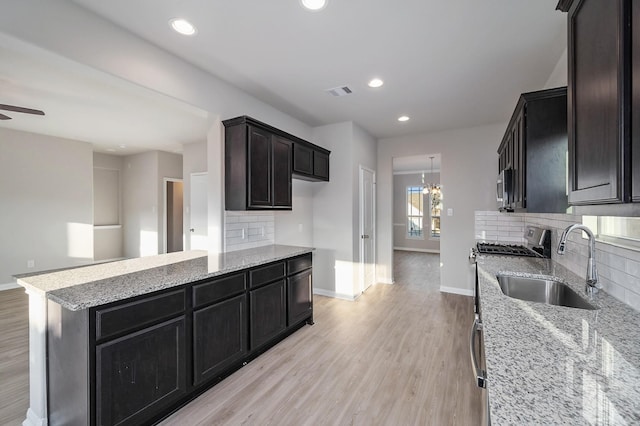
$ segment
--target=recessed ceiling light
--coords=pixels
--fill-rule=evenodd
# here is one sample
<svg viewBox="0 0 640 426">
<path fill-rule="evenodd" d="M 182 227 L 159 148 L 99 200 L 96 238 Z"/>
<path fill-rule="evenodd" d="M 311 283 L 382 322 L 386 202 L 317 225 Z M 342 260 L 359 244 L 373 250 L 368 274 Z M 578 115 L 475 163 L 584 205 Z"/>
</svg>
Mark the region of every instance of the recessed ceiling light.
<svg viewBox="0 0 640 426">
<path fill-rule="evenodd" d="M 197 30 L 195 26 L 186 20 L 181 18 L 173 18 L 169 22 L 172 28 L 177 32 L 183 35 L 191 36 L 196 34 Z"/>
<path fill-rule="evenodd" d="M 113 148 L 107 148 L 107 151 L 110 152 L 114 152 L 117 150 Z"/>
<path fill-rule="evenodd" d="M 327 0 L 300 0 L 301 4 L 307 9 L 313 11 L 317 11 L 321 10 L 325 8 L 327 4 Z"/>
<path fill-rule="evenodd" d="M 405 122 L 409 120 L 411 118 L 405 115 L 402 116 L 398 117 L 398 119 L 397 120 L 401 122 Z"/>
<path fill-rule="evenodd" d="M 377 88 L 381 87 L 384 83 L 383 80 L 382 80 L 378 78 L 373 78 L 375 79 L 370 80 L 368 84 L 369 87 L 373 88 Z"/>
<path fill-rule="evenodd" d="M 121 144 L 120 143 L 119 148 L 124 149 L 126 148 L 126 145 L 125 144 Z"/>
</svg>

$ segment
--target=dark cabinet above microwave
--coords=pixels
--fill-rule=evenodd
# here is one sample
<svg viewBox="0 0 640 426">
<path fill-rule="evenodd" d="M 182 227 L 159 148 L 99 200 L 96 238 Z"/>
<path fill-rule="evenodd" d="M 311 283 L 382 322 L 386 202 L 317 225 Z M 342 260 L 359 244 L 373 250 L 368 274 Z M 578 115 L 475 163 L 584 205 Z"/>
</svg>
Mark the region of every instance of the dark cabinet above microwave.
<svg viewBox="0 0 640 426">
<path fill-rule="evenodd" d="M 292 177 L 315 181 L 329 181 L 329 159 L 330 151 L 247 116 L 243 116 L 223 121 L 225 128 L 225 210 L 292 210 Z"/>
<path fill-rule="evenodd" d="M 566 185 L 567 127 L 567 88 L 560 88 L 524 93 L 520 97 L 498 150 L 499 160 L 498 175 L 503 177 L 501 184 L 501 202 L 500 209 L 506 211 L 522 211 L 540 213 L 566 213 L 568 205 Z"/>
</svg>

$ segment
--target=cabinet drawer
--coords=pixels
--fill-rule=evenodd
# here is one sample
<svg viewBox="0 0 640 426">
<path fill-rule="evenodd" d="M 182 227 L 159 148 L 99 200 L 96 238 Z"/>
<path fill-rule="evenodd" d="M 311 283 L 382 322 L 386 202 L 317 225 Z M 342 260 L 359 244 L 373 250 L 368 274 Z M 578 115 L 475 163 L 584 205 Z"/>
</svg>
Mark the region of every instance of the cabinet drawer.
<svg viewBox="0 0 640 426">
<path fill-rule="evenodd" d="M 101 340 L 118 334 L 147 326 L 181 313 L 185 311 L 185 293 L 184 289 L 178 290 L 107 308 L 95 310 L 96 340 Z"/>
<path fill-rule="evenodd" d="M 312 254 L 310 253 L 305 255 L 288 260 L 288 275 L 291 275 L 309 268 L 312 267 Z"/>
<path fill-rule="evenodd" d="M 246 273 L 241 273 L 216 279 L 206 282 L 200 284 L 194 285 L 192 291 L 194 307 L 198 307 L 224 299 L 240 293 L 246 289 Z"/>
<path fill-rule="evenodd" d="M 253 288 L 276 280 L 285 277 L 285 263 L 283 262 L 276 263 L 254 269 L 249 272 L 250 278 L 250 287 Z"/>
</svg>

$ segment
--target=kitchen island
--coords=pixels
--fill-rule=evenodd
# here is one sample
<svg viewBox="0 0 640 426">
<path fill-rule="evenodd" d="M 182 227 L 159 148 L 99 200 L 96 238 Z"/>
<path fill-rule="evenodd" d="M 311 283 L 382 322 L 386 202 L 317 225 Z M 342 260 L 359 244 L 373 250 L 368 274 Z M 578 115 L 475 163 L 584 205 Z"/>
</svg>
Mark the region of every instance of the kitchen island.
<svg viewBox="0 0 640 426">
<path fill-rule="evenodd" d="M 640 313 L 601 290 L 591 301 L 597 310 L 578 309 L 524 301 L 506 296 L 500 289 L 496 275 L 503 273 L 540 277 L 554 277 L 566 283 L 586 299 L 585 281 L 551 259 L 479 255 L 477 259 L 479 292 L 481 306 L 491 420 L 493 424 L 596 424 L 640 424 Z"/>
<path fill-rule="evenodd" d="M 313 324 L 312 285 L 312 248 L 271 245 L 260 248 L 217 254 L 200 251 L 181 252 L 16 277 L 30 296 L 30 406 L 24 424 L 74 425 L 99 424 L 144 424 L 156 421 L 195 397 L 306 323 Z"/>
</svg>

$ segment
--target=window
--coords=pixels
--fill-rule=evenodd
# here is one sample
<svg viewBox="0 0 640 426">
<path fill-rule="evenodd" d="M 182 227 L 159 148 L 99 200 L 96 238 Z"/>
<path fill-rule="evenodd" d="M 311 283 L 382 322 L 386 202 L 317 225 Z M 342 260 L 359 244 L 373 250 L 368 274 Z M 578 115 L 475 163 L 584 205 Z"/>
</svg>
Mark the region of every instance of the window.
<svg viewBox="0 0 640 426">
<path fill-rule="evenodd" d="M 640 250 L 640 218 L 624 217 L 588 216 L 583 216 L 583 224 L 589 227 L 596 235 L 598 240 L 636 250 Z"/>
<path fill-rule="evenodd" d="M 422 186 L 408 186 L 406 191 L 407 197 L 407 238 L 423 239 L 423 207 L 424 195 Z"/>
<path fill-rule="evenodd" d="M 431 229 L 430 234 L 431 238 L 440 238 L 440 221 L 442 206 L 442 193 L 439 185 L 432 188 L 429 192 L 430 207 L 431 223 Z"/>
</svg>

